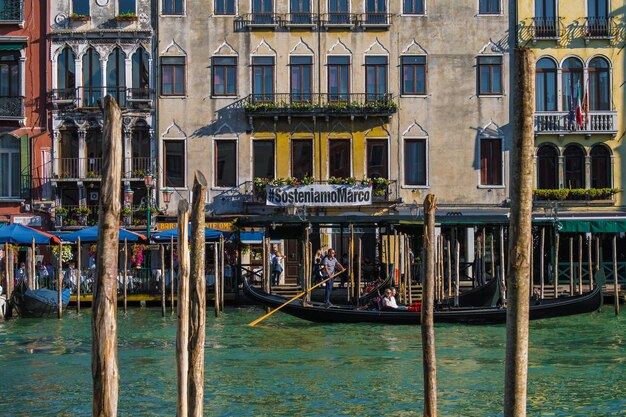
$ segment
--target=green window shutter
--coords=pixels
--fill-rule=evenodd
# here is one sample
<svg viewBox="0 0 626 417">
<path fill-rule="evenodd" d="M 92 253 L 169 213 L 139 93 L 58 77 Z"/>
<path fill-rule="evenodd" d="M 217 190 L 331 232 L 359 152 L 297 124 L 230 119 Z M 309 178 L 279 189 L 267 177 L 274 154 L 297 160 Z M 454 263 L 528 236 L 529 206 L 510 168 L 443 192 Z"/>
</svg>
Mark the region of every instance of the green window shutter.
<svg viewBox="0 0 626 417">
<path fill-rule="evenodd" d="M 30 197 L 30 188 L 31 176 L 30 157 L 29 136 L 25 135 L 20 138 L 20 192 L 21 198 L 26 199 Z"/>
</svg>

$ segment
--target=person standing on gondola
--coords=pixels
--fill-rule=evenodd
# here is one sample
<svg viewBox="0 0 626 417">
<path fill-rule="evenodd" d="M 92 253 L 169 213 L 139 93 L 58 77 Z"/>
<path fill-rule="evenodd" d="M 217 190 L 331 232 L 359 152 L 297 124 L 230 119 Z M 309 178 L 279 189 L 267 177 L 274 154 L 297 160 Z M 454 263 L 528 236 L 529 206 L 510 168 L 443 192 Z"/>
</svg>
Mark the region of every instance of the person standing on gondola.
<svg viewBox="0 0 626 417">
<path fill-rule="evenodd" d="M 327 255 L 322 262 L 322 268 L 325 279 L 334 275 L 338 266 L 343 272 L 345 269 L 338 261 L 335 256 L 336 253 L 334 249 L 329 248 Z M 334 282 L 334 278 L 330 278 L 326 283 L 325 298 L 325 303 L 326 307 L 330 307 L 332 305 L 330 301 Z"/>
</svg>

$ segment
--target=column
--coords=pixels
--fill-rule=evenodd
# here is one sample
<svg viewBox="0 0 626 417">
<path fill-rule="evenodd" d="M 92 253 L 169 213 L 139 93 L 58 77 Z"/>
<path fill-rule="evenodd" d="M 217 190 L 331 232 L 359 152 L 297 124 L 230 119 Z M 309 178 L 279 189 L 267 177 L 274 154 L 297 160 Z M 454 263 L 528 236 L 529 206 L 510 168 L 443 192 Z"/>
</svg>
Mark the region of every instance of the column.
<svg viewBox="0 0 626 417">
<path fill-rule="evenodd" d="M 82 61 L 79 57 L 75 61 L 75 86 L 77 89 L 77 102 L 81 105 L 83 104 L 84 94 L 83 87 L 83 78 Z"/>
<path fill-rule="evenodd" d="M 585 181 L 584 187 L 587 189 L 591 188 L 591 156 L 587 154 L 586 156 L 585 154 L 585 165 L 584 169 Z"/>
<path fill-rule="evenodd" d="M 564 170 L 564 158 L 561 154 L 558 157 L 558 174 L 559 188 L 564 188 L 565 179 Z"/>
<path fill-rule="evenodd" d="M 464 256 L 465 260 L 468 265 L 466 269 L 468 276 L 472 277 L 474 272 L 472 265 L 475 259 L 475 232 L 473 227 L 467 227 L 466 230 L 465 240 L 464 247 Z M 460 269 L 463 270 L 463 268 Z"/>
<path fill-rule="evenodd" d="M 79 140 L 78 149 L 78 178 L 85 178 L 86 174 L 86 157 L 85 153 L 86 143 L 86 135 L 87 133 L 85 128 L 81 127 L 78 131 L 78 142 Z"/>
<path fill-rule="evenodd" d="M 132 150 L 131 145 L 132 131 L 128 126 L 124 124 L 123 127 L 123 145 L 124 153 L 123 174 L 123 178 L 130 178 L 133 170 L 132 163 Z"/>
</svg>

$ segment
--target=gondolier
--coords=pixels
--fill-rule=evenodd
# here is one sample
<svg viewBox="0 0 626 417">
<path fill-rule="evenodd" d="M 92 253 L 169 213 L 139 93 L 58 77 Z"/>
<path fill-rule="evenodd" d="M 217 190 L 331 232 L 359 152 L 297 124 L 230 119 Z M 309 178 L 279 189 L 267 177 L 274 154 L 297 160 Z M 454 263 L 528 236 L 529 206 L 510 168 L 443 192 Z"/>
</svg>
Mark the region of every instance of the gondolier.
<svg viewBox="0 0 626 417">
<path fill-rule="evenodd" d="M 343 272 L 346 269 L 341 265 L 335 257 L 335 250 L 330 247 L 326 256 L 322 261 L 322 272 L 325 278 L 332 277 L 335 273 L 338 266 Z M 332 293 L 334 282 L 334 278 L 332 278 L 326 283 L 325 300 L 325 306 L 327 307 L 331 306 L 330 298 Z"/>
</svg>

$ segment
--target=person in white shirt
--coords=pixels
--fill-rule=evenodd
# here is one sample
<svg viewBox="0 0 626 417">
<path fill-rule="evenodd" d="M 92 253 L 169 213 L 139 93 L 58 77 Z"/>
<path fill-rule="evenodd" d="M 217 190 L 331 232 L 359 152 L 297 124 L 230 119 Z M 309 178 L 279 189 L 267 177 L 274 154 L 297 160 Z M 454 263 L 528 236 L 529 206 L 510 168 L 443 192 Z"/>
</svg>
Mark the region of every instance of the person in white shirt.
<svg viewBox="0 0 626 417">
<path fill-rule="evenodd" d="M 383 308 L 388 309 L 402 310 L 406 310 L 408 308 L 405 306 L 399 306 L 395 298 L 395 292 L 396 294 L 395 288 L 390 288 L 392 289 L 387 289 L 385 292 L 385 296 L 382 301 Z"/>
</svg>

